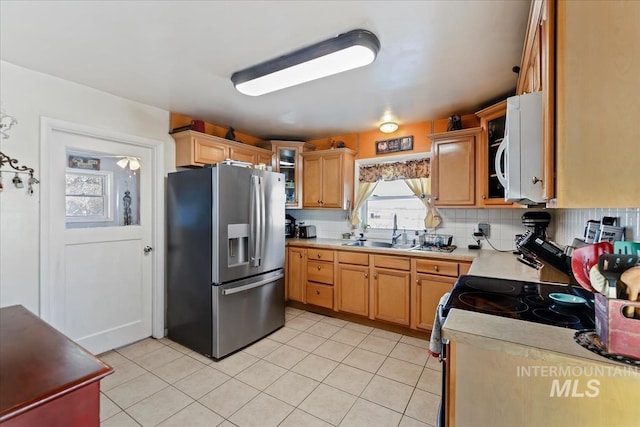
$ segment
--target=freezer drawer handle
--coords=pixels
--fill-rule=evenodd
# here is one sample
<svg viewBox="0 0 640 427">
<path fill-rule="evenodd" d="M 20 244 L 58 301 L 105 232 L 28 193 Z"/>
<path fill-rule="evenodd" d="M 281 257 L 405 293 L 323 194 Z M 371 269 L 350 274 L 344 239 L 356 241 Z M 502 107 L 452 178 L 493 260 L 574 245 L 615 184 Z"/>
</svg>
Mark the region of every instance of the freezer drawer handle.
<svg viewBox="0 0 640 427">
<path fill-rule="evenodd" d="M 222 295 L 229 295 L 246 291 L 255 288 L 268 284 L 283 278 L 285 274 L 281 274 L 274 277 L 257 282 L 234 288 L 228 289 L 223 290 Z"/>
</svg>

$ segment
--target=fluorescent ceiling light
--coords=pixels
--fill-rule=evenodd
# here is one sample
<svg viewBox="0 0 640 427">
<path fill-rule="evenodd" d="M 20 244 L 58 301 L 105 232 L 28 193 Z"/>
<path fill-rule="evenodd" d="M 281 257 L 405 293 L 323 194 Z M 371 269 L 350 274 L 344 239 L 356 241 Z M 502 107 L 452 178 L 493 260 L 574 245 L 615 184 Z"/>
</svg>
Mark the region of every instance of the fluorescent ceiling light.
<svg viewBox="0 0 640 427">
<path fill-rule="evenodd" d="M 398 128 L 398 124 L 394 122 L 385 122 L 381 124 L 380 123 L 379 129 L 381 132 L 386 133 L 391 133 L 395 132 Z"/>
<path fill-rule="evenodd" d="M 271 92 L 367 65 L 374 61 L 380 48 L 380 42 L 374 34 L 366 30 L 357 29 L 338 36 L 234 73 L 230 78 L 238 91 L 249 96 L 257 96 Z"/>
</svg>

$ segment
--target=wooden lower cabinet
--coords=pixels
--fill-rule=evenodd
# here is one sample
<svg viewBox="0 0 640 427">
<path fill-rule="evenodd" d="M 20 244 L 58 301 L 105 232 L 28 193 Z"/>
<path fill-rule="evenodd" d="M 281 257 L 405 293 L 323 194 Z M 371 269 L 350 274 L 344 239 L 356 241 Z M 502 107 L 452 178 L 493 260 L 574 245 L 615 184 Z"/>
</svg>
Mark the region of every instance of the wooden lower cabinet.
<svg viewBox="0 0 640 427">
<path fill-rule="evenodd" d="M 305 303 L 305 286 L 306 280 L 305 276 L 306 264 L 306 251 L 304 248 L 294 247 L 288 247 L 287 262 L 287 299 Z"/>
<path fill-rule="evenodd" d="M 369 316 L 369 267 L 360 265 L 350 265 L 338 264 L 338 310 L 364 316 Z"/>
<path fill-rule="evenodd" d="M 309 282 L 308 282 L 306 286 L 306 299 L 307 303 L 331 309 L 333 306 L 333 286 Z"/>
<path fill-rule="evenodd" d="M 457 279 L 453 277 L 446 277 L 427 274 L 417 274 L 415 282 L 416 284 L 414 293 L 415 297 L 413 305 L 413 313 L 415 317 L 415 322 L 416 328 L 421 329 L 431 330 L 440 299 L 443 295 L 451 290 Z"/>
<path fill-rule="evenodd" d="M 373 311 L 372 315 L 374 319 L 382 320 L 407 326 L 409 326 L 410 320 L 410 285 L 411 275 L 410 271 L 403 271 L 387 269 L 375 268 L 373 278 L 374 280 Z"/>
</svg>

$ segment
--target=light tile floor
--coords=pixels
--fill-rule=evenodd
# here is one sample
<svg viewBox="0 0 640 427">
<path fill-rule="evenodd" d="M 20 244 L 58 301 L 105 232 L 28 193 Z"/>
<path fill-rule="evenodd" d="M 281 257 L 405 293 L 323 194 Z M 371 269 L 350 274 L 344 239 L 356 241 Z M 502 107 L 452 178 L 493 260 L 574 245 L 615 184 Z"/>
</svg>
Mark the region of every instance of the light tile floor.
<svg viewBox="0 0 640 427">
<path fill-rule="evenodd" d="M 102 354 L 100 358 L 115 368 L 115 373 L 101 381 L 101 403 L 100 418 L 102 427 L 151 426 L 172 426 L 307 427 L 322 426 L 407 427 L 435 425 L 441 387 L 441 366 L 437 360 L 428 356 L 427 341 L 287 307 L 286 326 L 237 353 L 217 362 L 196 353 L 166 338 L 158 340 L 150 338 L 123 348 Z"/>
</svg>

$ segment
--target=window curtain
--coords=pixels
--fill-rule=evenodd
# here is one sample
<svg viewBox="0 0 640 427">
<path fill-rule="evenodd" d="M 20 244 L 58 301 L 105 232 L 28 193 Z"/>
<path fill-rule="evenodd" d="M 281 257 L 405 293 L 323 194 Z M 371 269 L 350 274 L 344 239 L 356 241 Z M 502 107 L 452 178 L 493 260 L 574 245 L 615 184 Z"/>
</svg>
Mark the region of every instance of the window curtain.
<svg viewBox="0 0 640 427">
<path fill-rule="evenodd" d="M 424 220 L 425 228 L 436 228 L 443 220 L 431 202 L 430 191 L 430 178 L 420 177 L 422 178 L 413 178 L 404 180 L 407 185 L 411 190 L 421 201 L 426 206 L 427 214 Z"/>
<path fill-rule="evenodd" d="M 378 180 L 373 182 L 360 182 L 358 188 L 355 203 L 353 207 L 351 218 L 351 227 L 356 229 L 360 225 L 361 219 L 359 215 L 359 210 L 365 202 L 371 195 L 378 184 Z"/>
<path fill-rule="evenodd" d="M 442 220 L 435 208 L 431 203 L 430 196 L 430 158 L 410 161 L 377 164 L 361 166 L 359 172 L 359 185 L 355 203 L 352 210 L 351 219 L 351 226 L 356 229 L 361 221 L 358 211 L 371 195 L 380 180 L 404 180 L 416 196 L 421 199 L 427 210 L 427 215 L 424 220 L 426 228 L 434 228 L 438 226 Z"/>
</svg>

